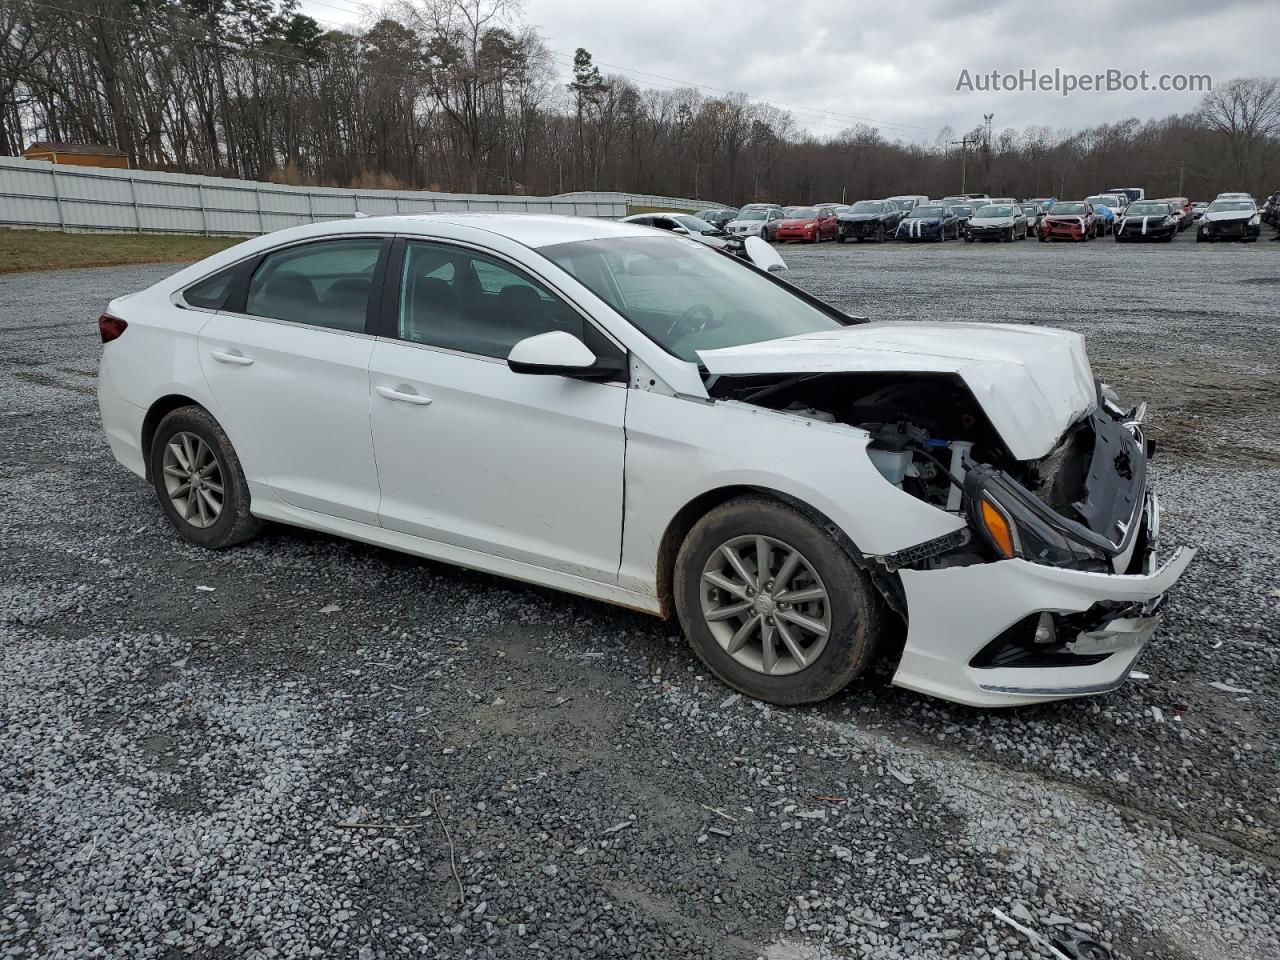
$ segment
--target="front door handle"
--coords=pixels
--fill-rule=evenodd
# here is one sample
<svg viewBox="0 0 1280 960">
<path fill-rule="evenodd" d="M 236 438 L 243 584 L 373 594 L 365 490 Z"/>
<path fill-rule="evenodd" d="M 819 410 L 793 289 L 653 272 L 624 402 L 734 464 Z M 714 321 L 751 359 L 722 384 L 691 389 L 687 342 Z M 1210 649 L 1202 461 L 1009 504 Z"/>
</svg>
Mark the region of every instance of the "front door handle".
<svg viewBox="0 0 1280 960">
<path fill-rule="evenodd" d="M 393 387 L 380 385 L 375 387 L 377 393 L 389 400 L 397 402 L 405 402 L 417 405 L 428 405 L 432 403 L 431 398 L 418 394 L 409 386 L 403 384 Z"/>
<path fill-rule="evenodd" d="M 245 356 L 238 351 L 223 351 L 213 350 L 211 355 L 215 361 L 228 364 L 245 366 L 252 365 L 255 361 L 251 358 Z"/>
</svg>

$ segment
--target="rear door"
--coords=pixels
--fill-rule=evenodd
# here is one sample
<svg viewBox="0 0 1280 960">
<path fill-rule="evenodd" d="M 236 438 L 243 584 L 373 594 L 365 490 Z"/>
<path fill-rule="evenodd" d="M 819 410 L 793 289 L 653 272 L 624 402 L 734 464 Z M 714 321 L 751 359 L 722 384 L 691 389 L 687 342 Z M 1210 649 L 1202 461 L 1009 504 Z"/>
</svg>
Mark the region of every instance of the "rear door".
<svg viewBox="0 0 1280 960">
<path fill-rule="evenodd" d="M 376 525 L 379 493 L 370 432 L 368 368 L 374 341 L 368 328 L 379 297 L 382 263 L 390 240 L 376 237 L 341 237 L 296 244 L 267 253 L 250 266 L 247 280 L 199 333 L 200 364 L 218 407 L 216 414 L 240 454 L 264 476 L 273 493 L 288 505 Z"/>
</svg>

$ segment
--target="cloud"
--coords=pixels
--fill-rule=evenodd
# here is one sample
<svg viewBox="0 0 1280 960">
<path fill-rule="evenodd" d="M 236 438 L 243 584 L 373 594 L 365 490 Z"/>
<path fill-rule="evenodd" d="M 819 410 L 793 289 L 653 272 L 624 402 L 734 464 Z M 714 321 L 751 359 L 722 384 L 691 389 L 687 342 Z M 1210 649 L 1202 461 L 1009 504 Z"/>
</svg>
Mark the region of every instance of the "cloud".
<svg viewBox="0 0 1280 960">
<path fill-rule="evenodd" d="M 886 137 L 929 142 L 945 124 L 960 132 L 980 125 L 984 113 L 995 113 L 995 128 L 1041 125 L 1057 128 L 1189 112 L 1198 104 L 1201 92 L 1079 92 L 1069 97 L 1043 92 L 957 93 L 956 82 L 964 68 L 973 74 L 1035 68 L 1093 74 L 1109 70 L 1209 74 L 1217 84 L 1236 76 L 1275 73 L 1274 46 L 1262 41 L 1280 29 L 1280 4 L 1265 0 L 1221 0 L 1211 5 L 1198 0 L 1075 1 L 1065 5 L 982 0 L 933 0 L 927 3 L 874 4 L 816 0 L 765 3 L 758 0 L 644 0 L 525 0 L 525 19 L 539 27 L 554 51 L 565 58 L 582 45 L 613 71 L 644 85 L 675 86 L 646 73 L 717 89 L 739 90 L 791 109 L 799 125 L 820 136 L 860 122 L 877 122 Z"/>
</svg>

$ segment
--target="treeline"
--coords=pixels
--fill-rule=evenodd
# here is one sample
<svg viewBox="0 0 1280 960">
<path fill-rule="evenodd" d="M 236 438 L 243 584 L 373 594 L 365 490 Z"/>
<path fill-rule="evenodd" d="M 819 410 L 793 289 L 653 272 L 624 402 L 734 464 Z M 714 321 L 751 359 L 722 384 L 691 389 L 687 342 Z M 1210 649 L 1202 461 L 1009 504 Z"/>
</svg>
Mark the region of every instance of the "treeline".
<svg viewBox="0 0 1280 960">
<path fill-rule="evenodd" d="M 692 89 L 647 88 L 599 69 L 584 49 L 571 56 L 552 51 L 511 0 L 404 0 L 361 28 L 330 29 L 298 11 L 294 0 L 0 0 L 0 152 L 13 155 L 37 139 L 116 145 L 139 167 L 314 184 L 398 187 L 544 195 L 574 190 L 617 190 L 710 198 L 735 204 L 756 199 L 823 201 L 909 193 L 948 194 L 963 189 L 1018 196 L 1079 196 L 1119 183 L 1142 185 L 1152 194 L 1206 197 L 1231 188 L 1266 194 L 1280 186 L 1280 80 L 1246 77 L 1221 84 L 1190 114 L 1143 122 L 1133 119 L 1076 130 L 941 130 L 932 143 L 904 143 L 889 130 L 861 124 L 822 138 L 801 131 L 791 113 L 739 94 L 711 97 Z"/>
</svg>

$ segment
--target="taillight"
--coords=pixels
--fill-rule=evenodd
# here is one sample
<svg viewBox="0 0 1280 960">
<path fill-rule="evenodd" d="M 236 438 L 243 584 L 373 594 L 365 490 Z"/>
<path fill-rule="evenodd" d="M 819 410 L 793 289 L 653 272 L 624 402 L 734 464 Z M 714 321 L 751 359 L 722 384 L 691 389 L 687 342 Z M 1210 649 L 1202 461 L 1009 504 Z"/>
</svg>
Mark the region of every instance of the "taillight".
<svg viewBox="0 0 1280 960">
<path fill-rule="evenodd" d="M 108 314 L 102 314 L 97 322 L 101 339 L 104 344 L 119 338 L 125 331 L 127 327 L 126 321 Z"/>
</svg>

